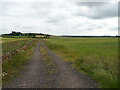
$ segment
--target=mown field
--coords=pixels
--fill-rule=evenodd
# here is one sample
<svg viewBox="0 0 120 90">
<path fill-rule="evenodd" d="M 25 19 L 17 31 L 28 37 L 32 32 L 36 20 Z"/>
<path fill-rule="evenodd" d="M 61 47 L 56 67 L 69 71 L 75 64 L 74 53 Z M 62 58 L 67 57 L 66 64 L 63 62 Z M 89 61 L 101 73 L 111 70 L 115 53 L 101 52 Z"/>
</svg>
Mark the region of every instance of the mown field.
<svg viewBox="0 0 120 90">
<path fill-rule="evenodd" d="M 25 64 L 27 60 L 30 60 L 33 51 L 35 46 L 36 46 L 37 40 L 38 39 L 26 38 L 0 38 L 3 41 L 0 44 L 2 48 L 2 79 L 3 85 L 9 81 L 14 77 L 16 77 L 19 73 L 19 69 L 22 68 L 23 64 Z"/>
<path fill-rule="evenodd" d="M 44 43 L 52 50 L 56 53 L 63 58 L 64 58 L 65 61 L 70 62 L 72 63 L 72 67 L 78 70 L 79 71 L 84 73 L 96 80 L 99 83 L 100 87 L 105 88 L 114 88 L 118 87 L 118 38 L 112 38 L 108 37 L 100 38 L 66 38 L 59 37 L 55 38 L 52 38 L 44 40 Z"/>
</svg>

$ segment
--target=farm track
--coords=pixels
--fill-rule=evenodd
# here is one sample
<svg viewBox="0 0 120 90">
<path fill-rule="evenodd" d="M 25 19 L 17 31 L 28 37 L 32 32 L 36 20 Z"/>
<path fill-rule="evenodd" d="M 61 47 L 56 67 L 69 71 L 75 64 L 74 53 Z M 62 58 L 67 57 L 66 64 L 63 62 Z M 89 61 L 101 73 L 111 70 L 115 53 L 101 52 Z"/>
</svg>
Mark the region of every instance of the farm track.
<svg viewBox="0 0 120 90">
<path fill-rule="evenodd" d="M 94 88 L 98 87 L 98 86 L 95 81 L 90 78 L 87 76 L 81 73 L 70 67 L 70 64 L 65 62 L 59 57 L 50 50 L 40 41 L 39 41 L 35 49 L 31 60 L 27 62 L 27 63 L 24 67 L 20 74 L 17 78 L 15 78 L 8 83 L 2 88 Z M 42 59 L 42 55 L 39 50 L 40 48 L 40 43 L 41 43 L 43 48 L 47 51 L 48 55 L 51 57 L 51 61 L 54 65 L 51 67 L 46 65 L 45 61 Z M 49 68 L 55 71 L 52 73 L 48 73 L 48 68 Z"/>
</svg>

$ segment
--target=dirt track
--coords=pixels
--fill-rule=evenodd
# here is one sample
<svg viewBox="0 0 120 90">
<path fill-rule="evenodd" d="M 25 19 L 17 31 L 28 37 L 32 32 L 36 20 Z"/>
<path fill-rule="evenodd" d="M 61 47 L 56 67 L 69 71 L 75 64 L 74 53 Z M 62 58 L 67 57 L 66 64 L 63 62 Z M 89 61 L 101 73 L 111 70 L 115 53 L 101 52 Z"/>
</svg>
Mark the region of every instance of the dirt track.
<svg viewBox="0 0 120 90">
<path fill-rule="evenodd" d="M 97 87 L 97 85 L 95 81 L 91 79 L 87 76 L 81 73 L 70 67 L 70 64 L 65 62 L 59 57 L 50 50 L 41 42 L 39 41 L 35 49 L 31 60 L 27 63 L 22 71 L 18 77 L 11 81 L 9 83 L 4 86 L 4 88 L 93 88 Z M 48 55 L 51 57 L 51 61 L 54 65 L 51 67 L 47 66 L 44 60 L 42 60 L 42 55 L 39 50 L 40 48 L 40 43 L 42 43 L 43 48 L 47 51 Z M 54 70 L 54 73 L 49 73 L 46 71 L 50 68 L 52 70 Z"/>
</svg>

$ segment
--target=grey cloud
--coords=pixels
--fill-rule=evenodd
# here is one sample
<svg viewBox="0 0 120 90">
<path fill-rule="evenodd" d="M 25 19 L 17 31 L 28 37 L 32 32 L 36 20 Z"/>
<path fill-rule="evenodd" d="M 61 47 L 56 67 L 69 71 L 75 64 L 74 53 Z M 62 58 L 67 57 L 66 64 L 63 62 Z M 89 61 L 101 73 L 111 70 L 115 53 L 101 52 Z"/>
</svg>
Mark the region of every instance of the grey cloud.
<svg viewBox="0 0 120 90">
<path fill-rule="evenodd" d="M 118 15 L 117 3 L 115 4 L 108 4 L 101 6 L 103 7 L 94 8 L 94 11 L 96 11 L 96 15 L 92 17 L 95 18 L 99 18 L 97 19 L 102 18 L 113 17 L 117 17 Z"/>
<path fill-rule="evenodd" d="M 91 8 L 92 7 L 97 7 L 105 4 L 109 2 L 77 2 L 75 3 L 79 6 L 84 6 L 82 5 L 87 6 Z"/>
<path fill-rule="evenodd" d="M 62 20 L 60 19 L 52 19 L 54 20 L 49 20 L 46 22 L 51 23 L 56 23 Z"/>
<path fill-rule="evenodd" d="M 54 17 L 53 15 L 52 17 L 48 17 L 48 20 L 47 18 L 46 22 L 51 23 L 57 24 L 62 21 L 66 19 L 65 17 L 61 16 L 56 16 Z"/>
<path fill-rule="evenodd" d="M 79 3 L 80 6 L 84 6 L 88 8 L 89 11 L 83 14 L 83 13 L 79 11 L 76 15 L 78 16 L 82 16 L 94 19 L 100 19 L 113 17 L 117 17 L 118 15 L 118 10 L 117 3 L 112 3 L 98 2 L 85 2 L 83 3 Z"/>
</svg>

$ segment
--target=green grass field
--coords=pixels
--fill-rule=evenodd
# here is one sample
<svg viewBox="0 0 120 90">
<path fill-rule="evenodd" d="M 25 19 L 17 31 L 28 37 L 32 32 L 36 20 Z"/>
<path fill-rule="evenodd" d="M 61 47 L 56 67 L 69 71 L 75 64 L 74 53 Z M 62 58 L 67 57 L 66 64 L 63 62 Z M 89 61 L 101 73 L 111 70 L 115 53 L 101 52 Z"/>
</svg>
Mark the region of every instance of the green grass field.
<svg viewBox="0 0 120 90">
<path fill-rule="evenodd" d="M 60 37 L 58 38 L 52 38 L 44 40 L 45 44 L 52 50 L 58 54 L 59 56 L 63 57 L 65 61 L 74 63 L 72 65 L 73 69 L 74 68 L 81 72 L 82 72 L 88 75 L 97 81 L 100 85 L 100 87 L 105 88 L 113 88 L 118 87 L 118 52 L 118 38 L 83 38 L 64 38 Z"/>
<path fill-rule="evenodd" d="M 30 38 L 27 36 L 5 36 L 3 37 L 10 38 Z"/>
</svg>

